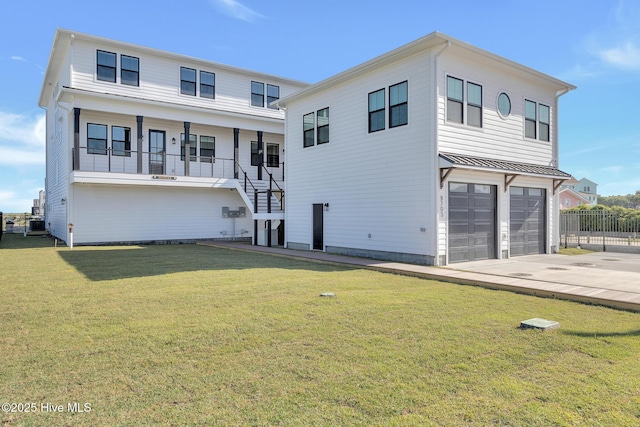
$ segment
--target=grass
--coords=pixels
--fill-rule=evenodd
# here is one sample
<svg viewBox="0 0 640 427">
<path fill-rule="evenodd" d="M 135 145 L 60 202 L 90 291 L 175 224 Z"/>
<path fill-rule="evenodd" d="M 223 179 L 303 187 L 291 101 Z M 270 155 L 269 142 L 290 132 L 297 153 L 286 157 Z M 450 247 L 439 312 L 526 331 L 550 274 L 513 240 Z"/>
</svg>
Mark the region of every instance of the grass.
<svg viewBox="0 0 640 427">
<path fill-rule="evenodd" d="M 595 251 L 579 248 L 569 247 L 565 248 L 561 246 L 558 252 L 559 254 L 568 255 L 577 255 L 593 253 Z"/>
<path fill-rule="evenodd" d="M 38 413 L 1 413 L 2 426 L 92 425 L 382 425 L 633 426 L 640 424 L 640 314 L 569 302 L 443 283 L 347 267 L 192 245 L 54 248 L 50 239 L 5 235 L 0 243 L 0 401 L 38 404 Z M 560 321 L 561 329 L 545 332 L 518 329 L 519 322 L 535 316 Z M 90 412 L 69 413 L 67 402 L 90 403 Z M 40 404 L 64 405 L 64 413 L 41 412 Z M 320 292 L 336 292 L 336 298 L 320 298 Z"/>
</svg>

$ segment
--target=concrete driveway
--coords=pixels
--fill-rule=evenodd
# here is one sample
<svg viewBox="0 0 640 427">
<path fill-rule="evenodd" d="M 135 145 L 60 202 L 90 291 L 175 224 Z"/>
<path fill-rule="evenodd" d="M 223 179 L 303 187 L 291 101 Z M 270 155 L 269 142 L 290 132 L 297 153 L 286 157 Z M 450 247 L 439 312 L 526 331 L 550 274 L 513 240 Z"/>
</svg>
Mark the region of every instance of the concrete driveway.
<svg viewBox="0 0 640 427">
<path fill-rule="evenodd" d="M 628 309 L 635 309 L 626 303 L 640 304 L 640 254 L 635 254 L 604 252 L 593 253 L 573 256 L 556 254 L 550 255 L 536 255 L 517 257 L 504 260 L 486 260 L 452 264 L 446 268 L 454 271 L 481 274 L 496 277 L 519 279 L 518 283 L 539 282 L 546 292 L 560 292 L 564 294 L 575 294 L 579 297 L 593 298 L 593 302 Z M 531 283 L 528 287 L 536 288 L 540 285 Z M 615 304 L 618 299 L 622 305 Z"/>
</svg>

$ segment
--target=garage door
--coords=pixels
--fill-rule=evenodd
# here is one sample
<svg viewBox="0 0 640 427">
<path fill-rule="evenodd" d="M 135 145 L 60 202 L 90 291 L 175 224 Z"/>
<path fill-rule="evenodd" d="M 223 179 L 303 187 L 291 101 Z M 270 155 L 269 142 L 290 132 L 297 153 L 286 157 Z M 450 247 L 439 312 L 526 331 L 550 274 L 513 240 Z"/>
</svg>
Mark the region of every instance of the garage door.
<svg viewBox="0 0 640 427">
<path fill-rule="evenodd" d="M 496 186 L 465 183 L 449 183 L 449 262 L 460 262 L 495 258 L 496 248 Z"/>
<path fill-rule="evenodd" d="M 510 256 L 516 256 L 534 254 L 541 254 L 545 253 L 545 210 L 546 190 L 537 188 L 510 187 Z"/>
</svg>

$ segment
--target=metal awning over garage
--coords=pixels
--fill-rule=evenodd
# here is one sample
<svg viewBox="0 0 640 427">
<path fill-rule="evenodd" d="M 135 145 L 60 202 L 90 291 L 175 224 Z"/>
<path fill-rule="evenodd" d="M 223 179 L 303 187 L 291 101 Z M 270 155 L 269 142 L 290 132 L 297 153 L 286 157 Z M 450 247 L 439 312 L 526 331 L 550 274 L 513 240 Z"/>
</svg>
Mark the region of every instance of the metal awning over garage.
<svg viewBox="0 0 640 427">
<path fill-rule="evenodd" d="M 553 179 L 554 183 L 553 188 L 554 194 L 563 182 L 571 178 L 571 175 L 554 167 L 529 164 L 476 157 L 440 152 L 439 157 L 440 179 L 440 187 L 443 188 L 446 179 L 453 169 L 463 169 L 504 174 L 505 180 L 505 186 L 504 190 L 507 191 L 509 186 L 517 176 L 532 176 Z"/>
</svg>

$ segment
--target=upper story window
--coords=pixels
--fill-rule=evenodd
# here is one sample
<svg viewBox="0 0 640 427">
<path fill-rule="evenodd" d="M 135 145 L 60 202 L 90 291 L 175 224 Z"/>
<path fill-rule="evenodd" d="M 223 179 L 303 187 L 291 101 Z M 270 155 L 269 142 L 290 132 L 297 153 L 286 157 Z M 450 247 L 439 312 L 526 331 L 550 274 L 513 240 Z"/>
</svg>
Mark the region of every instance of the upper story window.
<svg viewBox="0 0 640 427">
<path fill-rule="evenodd" d="M 89 123 L 87 126 L 87 154 L 96 154 L 107 155 L 107 125 L 100 124 L 96 124 Z"/>
<path fill-rule="evenodd" d="M 121 55 L 121 83 L 124 84 L 134 86 L 139 86 L 139 58 L 126 55 Z"/>
<path fill-rule="evenodd" d="M 539 139 L 542 141 L 550 141 L 550 107 L 539 103 Z"/>
<path fill-rule="evenodd" d="M 314 145 L 315 118 L 315 114 L 313 112 L 307 114 L 303 116 L 303 147 L 309 147 Z"/>
<path fill-rule="evenodd" d="M 374 92 L 370 93 L 368 98 L 369 132 L 374 132 L 385 129 L 385 89 L 381 89 Z"/>
<path fill-rule="evenodd" d="M 463 81 L 459 79 L 449 76 L 447 76 L 447 121 L 463 124 L 463 105 L 464 101 L 463 86 Z"/>
<path fill-rule="evenodd" d="M 115 156 L 122 156 L 131 157 L 131 129 L 127 127 L 112 126 L 112 154 Z"/>
<path fill-rule="evenodd" d="M 525 99 L 525 137 L 550 142 L 550 107 L 546 105 L 537 103 L 533 101 Z"/>
<path fill-rule="evenodd" d="M 214 161 L 215 153 L 215 137 L 209 136 L 200 136 L 200 161 L 204 163 L 211 163 Z"/>
<path fill-rule="evenodd" d="M 280 99 L 280 88 L 279 86 L 267 84 L 267 107 L 273 109 L 278 109 L 278 107 L 274 105 L 275 106 L 269 105 L 273 102 Z"/>
<path fill-rule="evenodd" d="M 180 77 L 181 81 L 180 86 L 180 94 L 195 96 L 196 94 L 196 70 L 191 68 L 181 67 L 180 70 Z"/>
<path fill-rule="evenodd" d="M 391 128 L 408 124 L 408 85 L 406 81 L 389 87 L 389 127 Z"/>
<path fill-rule="evenodd" d="M 264 84 L 259 82 L 251 81 L 251 106 L 264 107 Z"/>
<path fill-rule="evenodd" d="M 97 53 L 97 79 L 102 81 L 106 81 L 116 83 L 116 77 L 117 59 L 115 53 L 98 50 Z"/>
<path fill-rule="evenodd" d="M 317 144 L 323 144 L 329 142 L 329 107 L 322 109 L 317 111 Z"/>
<path fill-rule="evenodd" d="M 470 126 L 479 127 L 483 127 L 483 101 L 482 86 L 478 84 L 467 81 L 465 86 L 465 80 L 450 76 L 447 76 L 447 121 L 453 123 L 466 124 Z M 466 110 L 465 107 L 465 97 L 466 99 Z"/>
<path fill-rule="evenodd" d="M 467 82 L 467 124 L 471 126 L 482 127 L 482 86 L 471 82 Z"/>
<path fill-rule="evenodd" d="M 215 74 L 210 72 L 200 71 L 200 96 L 206 98 L 215 99 Z"/>
</svg>

